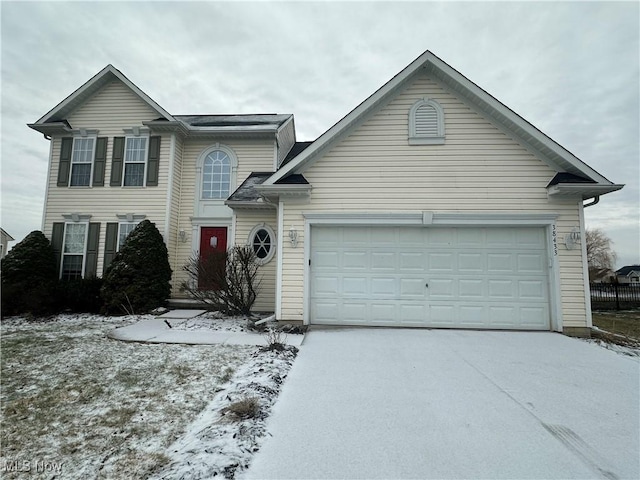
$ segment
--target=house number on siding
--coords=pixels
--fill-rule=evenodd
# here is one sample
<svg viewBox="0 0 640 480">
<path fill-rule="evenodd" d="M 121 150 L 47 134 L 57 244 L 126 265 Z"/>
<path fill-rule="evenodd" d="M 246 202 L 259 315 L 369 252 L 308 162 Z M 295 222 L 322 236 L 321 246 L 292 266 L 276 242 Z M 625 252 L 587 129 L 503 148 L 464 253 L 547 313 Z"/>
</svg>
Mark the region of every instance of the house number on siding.
<svg viewBox="0 0 640 480">
<path fill-rule="evenodd" d="M 554 223 L 552 226 L 552 236 L 553 246 L 554 256 L 557 256 L 558 252 L 557 241 L 557 235 L 556 226 Z"/>
</svg>

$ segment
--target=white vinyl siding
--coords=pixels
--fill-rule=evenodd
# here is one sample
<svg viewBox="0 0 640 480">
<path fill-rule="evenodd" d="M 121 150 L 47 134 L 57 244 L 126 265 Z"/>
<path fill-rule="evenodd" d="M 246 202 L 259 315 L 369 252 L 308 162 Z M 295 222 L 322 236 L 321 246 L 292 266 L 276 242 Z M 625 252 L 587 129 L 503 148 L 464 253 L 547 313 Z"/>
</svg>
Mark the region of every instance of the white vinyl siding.
<svg viewBox="0 0 640 480">
<path fill-rule="evenodd" d="M 176 231 L 184 230 L 187 235 L 187 242 L 176 241 L 174 254 L 171 267 L 174 273 L 172 282 L 173 288 L 172 295 L 176 297 L 185 296 L 179 290 L 180 284 L 187 279 L 182 268 L 193 254 L 194 236 L 199 234 L 194 228 L 191 219 L 194 215 L 194 204 L 196 200 L 198 183 L 202 180 L 197 177 L 197 161 L 206 150 L 216 146 L 217 139 L 190 139 L 185 141 L 177 152 L 181 163 L 180 174 L 180 185 L 175 184 L 179 181 L 174 178 L 174 202 L 179 202 L 177 218 Z M 268 172 L 273 170 L 274 139 L 247 140 L 225 139 L 220 144 L 233 150 L 238 162 L 236 180 L 231 182 L 230 192 L 234 191 L 252 172 Z M 275 262 L 272 261 L 260 269 L 265 271 L 263 287 L 256 304 L 256 310 L 274 311 L 273 297 L 275 290 Z M 266 222 L 264 215 L 273 215 L 268 211 L 259 210 L 248 225 L 236 224 L 236 244 L 245 244 L 248 233 L 257 223 Z M 230 223 L 234 212 L 227 208 L 226 218 L 212 219 L 210 226 L 224 226 L 223 220 Z M 273 279 L 267 272 L 273 268 Z M 238 219 L 246 212 L 238 212 Z M 276 227 L 275 219 L 271 225 Z M 246 228 L 245 233 L 241 231 Z"/>
<path fill-rule="evenodd" d="M 277 227 L 276 210 L 268 210 L 240 211 L 236 212 L 236 224 L 235 241 L 236 245 L 243 245 L 251 244 L 251 236 L 256 226 L 264 224 L 275 231 Z M 259 267 L 260 283 L 261 281 L 258 297 L 254 306 L 255 311 L 273 312 L 275 309 L 275 289 L 276 261 L 274 256 L 271 260 Z M 277 241 L 274 234 L 272 247 L 274 254 L 276 247 Z"/>
<path fill-rule="evenodd" d="M 53 222 L 63 221 L 62 215 L 77 213 L 91 215 L 91 222 L 101 223 L 98 251 L 97 275 L 102 276 L 105 244 L 106 223 L 119 221 L 115 215 L 133 212 L 145 212 L 146 218 L 155 223 L 160 232 L 164 232 L 165 212 L 167 197 L 167 185 L 169 162 L 170 134 L 161 134 L 159 173 L 159 187 L 133 188 L 112 187 L 108 186 L 111 170 L 113 143 L 113 138 L 125 136 L 124 129 L 136 126 L 142 127 L 142 122 L 158 119 L 159 114 L 137 96 L 122 83 L 115 81 L 108 84 L 70 114 L 67 119 L 74 128 L 84 128 L 98 130 L 98 137 L 108 137 L 106 157 L 105 177 L 108 181 L 104 187 L 71 189 L 56 187 L 61 143 L 61 138 L 56 136 L 51 141 L 51 165 L 45 215 L 44 232 L 50 239 Z"/>
<path fill-rule="evenodd" d="M 294 249 L 288 242 L 284 242 L 282 318 L 286 320 L 303 320 L 304 305 L 304 220 L 303 212 L 405 212 L 420 211 L 449 212 L 558 213 L 557 230 L 559 240 L 579 225 L 578 200 L 548 201 L 546 186 L 555 173 L 549 167 L 465 103 L 424 74 L 417 77 L 404 91 L 378 110 L 331 148 L 303 173 L 313 187 L 310 203 L 305 205 L 284 204 L 284 226 L 293 226 L 298 230 L 300 246 Z M 558 259 L 561 282 L 561 306 L 564 326 L 584 326 L 586 317 L 581 253 L 579 249 L 569 250 L 558 243 Z M 436 99 L 446 113 L 446 145 L 409 145 L 407 141 L 409 110 L 415 102 L 425 97 Z"/>
</svg>

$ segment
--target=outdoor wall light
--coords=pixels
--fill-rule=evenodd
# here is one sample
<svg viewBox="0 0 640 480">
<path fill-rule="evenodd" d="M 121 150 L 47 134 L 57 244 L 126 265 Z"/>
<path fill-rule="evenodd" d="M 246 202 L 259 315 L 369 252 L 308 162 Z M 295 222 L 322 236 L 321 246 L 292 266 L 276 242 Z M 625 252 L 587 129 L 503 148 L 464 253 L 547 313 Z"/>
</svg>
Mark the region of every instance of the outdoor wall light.
<svg viewBox="0 0 640 480">
<path fill-rule="evenodd" d="M 186 241 L 186 231 L 184 230 L 180 230 L 179 233 L 179 238 L 182 243 L 185 243 Z"/>
<path fill-rule="evenodd" d="M 295 248 L 297 247 L 298 239 L 298 235 L 297 231 L 294 226 L 291 226 L 289 232 L 289 237 L 292 247 Z"/>
<path fill-rule="evenodd" d="M 568 250 L 572 250 L 580 245 L 581 239 L 581 234 L 579 229 L 576 226 L 572 231 L 565 236 L 565 245 Z"/>
</svg>

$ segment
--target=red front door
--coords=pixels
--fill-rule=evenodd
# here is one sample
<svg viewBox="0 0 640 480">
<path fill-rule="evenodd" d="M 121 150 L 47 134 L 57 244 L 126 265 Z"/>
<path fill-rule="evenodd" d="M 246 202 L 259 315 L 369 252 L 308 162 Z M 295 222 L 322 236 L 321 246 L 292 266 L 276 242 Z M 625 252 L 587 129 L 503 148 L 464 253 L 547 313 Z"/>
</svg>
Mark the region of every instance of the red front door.
<svg viewBox="0 0 640 480">
<path fill-rule="evenodd" d="M 200 256 L 201 264 L 212 266 L 211 264 L 213 259 L 209 258 L 213 256 L 220 258 L 227 249 L 227 227 L 201 227 L 200 242 Z M 199 278 L 199 288 L 204 289 L 210 289 L 215 288 L 211 281 L 203 278 Z"/>
</svg>

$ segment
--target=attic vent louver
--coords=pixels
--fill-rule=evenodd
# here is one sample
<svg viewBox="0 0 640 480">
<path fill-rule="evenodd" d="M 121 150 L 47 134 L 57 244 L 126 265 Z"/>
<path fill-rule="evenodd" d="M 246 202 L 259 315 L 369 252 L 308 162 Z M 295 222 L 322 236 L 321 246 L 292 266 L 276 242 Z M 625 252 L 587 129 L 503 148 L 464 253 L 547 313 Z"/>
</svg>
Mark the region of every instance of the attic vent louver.
<svg viewBox="0 0 640 480">
<path fill-rule="evenodd" d="M 445 140 L 444 131 L 444 114 L 442 108 L 436 100 L 425 98 L 416 102 L 409 111 L 409 145 L 416 145 L 443 144 Z"/>
</svg>

